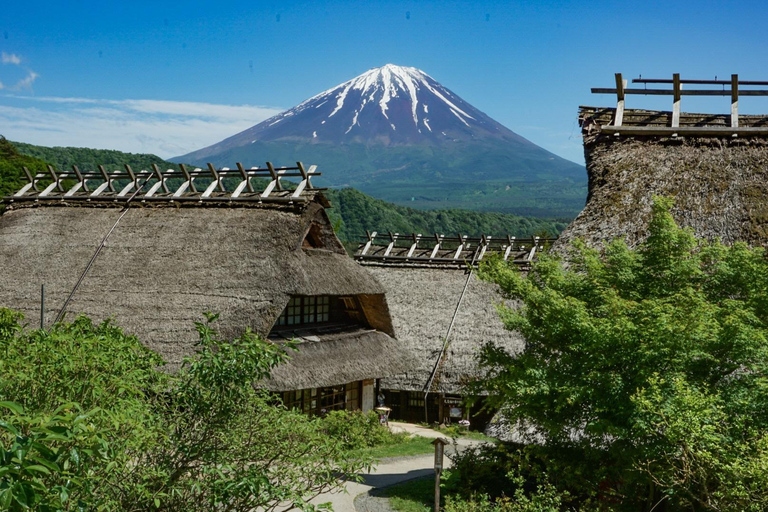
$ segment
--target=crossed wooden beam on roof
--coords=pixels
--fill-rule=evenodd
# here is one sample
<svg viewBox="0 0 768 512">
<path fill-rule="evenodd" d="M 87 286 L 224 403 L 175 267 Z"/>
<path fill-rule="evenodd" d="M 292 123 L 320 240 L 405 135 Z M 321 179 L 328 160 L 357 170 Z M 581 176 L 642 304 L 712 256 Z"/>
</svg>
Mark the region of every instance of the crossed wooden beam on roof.
<svg viewBox="0 0 768 512">
<path fill-rule="evenodd" d="M 513 236 L 499 237 L 486 236 L 470 237 L 465 235 L 449 236 L 436 234 L 429 236 L 415 233 L 403 234 L 389 232 L 385 235 L 366 231 L 354 258 L 362 262 L 381 264 L 436 264 L 465 267 L 481 260 L 489 253 L 498 254 L 506 261 L 510 261 L 522 265 L 529 265 L 538 253 L 546 249 L 556 239 L 539 237 L 517 238 Z"/>
<path fill-rule="evenodd" d="M 321 175 L 312 164 L 307 170 L 300 161 L 295 167 L 274 167 L 271 162 L 266 162 L 266 168 L 253 167 L 247 170 L 238 161 L 236 170 L 225 167 L 218 169 L 209 163 L 206 168 L 189 169 L 183 164 L 179 164 L 179 169 L 162 170 L 154 163 L 151 170 L 132 171 L 131 165 L 109 172 L 100 164 L 97 171 L 81 171 L 76 165 L 71 172 L 57 173 L 52 166 L 48 165 L 48 173 L 33 174 L 25 167 L 23 169 L 28 182 L 19 191 L 4 199 L 9 202 L 32 201 L 101 201 L 126 202 L 137 191 L 149 185 L 147 192 L 136 194 L 134 199 L 139 201 L 254 202 L 292 203 L 306 200 L 306 191 L 314 189 L 310 178 Z M 286 190 L 281 183 L 282 178 L 301 178 L 294 190 Z M 270 180 L 263 190 L 255 190 L 252 178 L 265 178 Z M 228 191 L 224 179 L 237 180 L 235 186 Z M 48 185 L 41 189 L 41 182 L 50 181 Z M 172 191 L 170 185 L 177 184 Z"/>
<path fill-rule="evenodd" d="M 672 79 L 647 79 L 639 78 L 633 79 L 632 83 L 646 84 L 644 88 L 628 88 L 627 80 L 623 79 L 621 73 L 615 73 L 616 88 L 592 88 L 590 92 L 600 94 L 617 94 L 617 106 L 612 125 L 603 126 L 601 130 L 607 133 L 644 134 L 650 135 L 687 133 L 693 135 L 726 135 L 751 134 L 768 135 L 768 127 L 739 127 L 738 101 L 740 96 L 768 96 L 768 89 L 740 89 L 740 86 L 768 86 L 768 81 L 744 81 L 739 79 L 737 74 L 732 74 L 730 80 L 713 80 L 681 79 L 679 73 L 674 73 Z M 730 127 L 715 126 L 680 126 L 681 97 L 686 95 L 695 96 L 731 96 Z M 673 97 L 673 107 L 670 127 L 623 126 L 626 95 L 667 95 Z M 683 85 L 708 85 L 721 86 L 721 89 L 685 89 Z M 671 84 L 673 88 L 647 88 L 647 84 Z"/>
</svg>

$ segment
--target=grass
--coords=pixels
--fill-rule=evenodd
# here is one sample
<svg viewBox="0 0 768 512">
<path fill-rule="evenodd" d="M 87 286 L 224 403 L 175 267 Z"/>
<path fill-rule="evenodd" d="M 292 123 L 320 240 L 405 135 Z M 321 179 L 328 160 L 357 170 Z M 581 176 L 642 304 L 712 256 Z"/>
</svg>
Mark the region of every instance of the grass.
<svg viewBox="0 0 768 512">
<path fill-rule="evenodd" d="M 383 495 L 389 498 L 390 507 L 399 512 L 428 512 L 432 511 L 434 502 L 434 477 L 429 478 L 420 478 L 387 488 L 383 491 Z"/>
<path fill-rule="evenodd" d="M 397 436 L 403 440 L 395 443 L 383 445 L 355 450 L 353 454 L 371 456 L 377 459 L 395 457 L 401 457 L 419 455 L 430 453 L 434 453 L 434 446 L 431 444 L 433 439 L 417 436 L 410 437 L 403 434 L 403 436 Z"/>
</svg>

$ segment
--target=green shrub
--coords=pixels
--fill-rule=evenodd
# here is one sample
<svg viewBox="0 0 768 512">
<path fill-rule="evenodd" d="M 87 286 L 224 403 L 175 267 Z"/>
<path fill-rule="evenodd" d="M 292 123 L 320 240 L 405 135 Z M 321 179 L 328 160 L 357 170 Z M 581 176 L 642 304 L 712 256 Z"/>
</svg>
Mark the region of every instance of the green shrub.
<svg viewBox="0 0 768 512">
<path fill-rule="evenodd" d="M 215 315 L 196 325 L 200 336 L 196 355 L 186 358 L 182 370 L 171 376 L 156 369 L 163 360 L 107 321 L 97 326 L 84 317 L 54 327 L 51 332 L 22 330 L 20 314 L 0 308 L 0 510 L 125 510 L 188 511 L 227 510 L 238 511 L 288 509 L 315 510 L 309 501 L 322 493 L 339 489 L 345 480 L 354 479 L 370 467 L 370 457 L 352 454 L 341 440 L 327 436 L 321 421 L 275 404 L 273 395 L 252 386 L 285 358 L 284 348 L 248 332 L 233 340 L 220 340 L 210 324 Z"/>
<path fill-rule="evenodd" d="M 322 420 L 323 429 L 329 436 L 342 442 L 347 449 L 367 448 L 399 442 L 400 437 L 393 434 L 385 427 L 380 424 L 379 417 L 374 411 L 363 412 L 359 411 L 331 411 Z"/>
</svg>

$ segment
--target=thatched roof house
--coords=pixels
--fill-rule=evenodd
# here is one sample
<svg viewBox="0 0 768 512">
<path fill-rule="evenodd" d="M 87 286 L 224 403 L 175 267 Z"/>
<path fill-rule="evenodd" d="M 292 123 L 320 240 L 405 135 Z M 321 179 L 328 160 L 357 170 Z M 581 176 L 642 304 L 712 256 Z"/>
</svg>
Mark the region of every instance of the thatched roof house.
<svg viewBox="0 0 768 512">
<path fill-rule="evenodd" d="M 416 353 L 415 368 L 382 379 L 380 385 L 395 418 L 424 422 L 426 405 L 428 421 L 443 420 L 461 408 L 461 397 L 464 385 L 479 376 L 477 356 L 484 344 L 491 343 L 513 353 L 523 348 L 523 342 L 519 335 L 505 329 L 494 306 L 501 301 L 497 285 L 480 280 L 470 271 L 471 265 L 494 253 L 523 266 L 527 265 L 545 245 L 545 240 L 517 240 L 513 238 L 423 237 L 419 235 L 392 235 L 376 238 L 375 235 L 362 243 L 355 257 L 385 288 L 396 337 Z M 483 422 L 487 417 L 471 421 Z M 461 410 L 462 417 L 470 412 Z"/>
<path fill-rule="evenodd" d="M 738 94 L 761 93 L 768 91 L 739 91 L 738 82 L 729 89 L 718 82 L 714 91 L 732 95 L 731 115 L 692 114 L 680 112 L 680 94 L 696 94 L 697 90 L 678 89 L 685 81 L 676 76 L 677 84 L 675 107 L 672 111 L 625 109 L 622 95 L 616 108 L 579 107 L 589 185 L 587 203 L 584 209 L 559 238 L 556 246 L 557 250 L 578 236 L 597 247 L 616 237 L 625 237 L 630 245 L 635 245 L 646 238 L 653 195 L 669 196 L 675 199 L 673 214 L 681 225 L 691 227 L 699 237 L 719 238 L 728 244 L 738 240 L 757 245 L 768 244 L 768 116 L 739 115 L 737 110 Z M 624 93 L 649 93 L 647 89 L 623 89 Z M 614 92 L 618 89 L 593 90 L 595 92 Z"/>
<path fill-rule="evenodd" d="M 0 262 L 4 270 L 0 279 L 0 305 L 22 310 L 35 326 L 40 315 L 40 285 L 45 284 L 45 325 L 51 325 L 71 292 L 77 288 L 66 308 L 69 317 L 83 312 L 97 321 L 110 318 L 162 355 L 172 369 L 193 351 L 197 336 L 194 325 L 206 310 L 221 314 L 216 328 L 225 336 L 234 337 L 249 329 L 273 339 L 296 338 L 302 343 L 290 362 L 276 370 L 267 386 L 277 391 L 343 386 L 389 375 L 401 366 L 402 346 L 396 342 L 382 285 L 348 256 L 332 229 L 324 207 L 329 205 L 320 191 L 312 188 L 304 168 L 301 190 L 284 191 L 274 186 L 282 176 L 291 176 L 290 170 L 276 170 L 277 176 L 265 192 L 246 191 L 244 184 L 260 174 L 252 171 L 239 185 L 225 183 L 226 171 L 219 170 L 204 193 L 189 186 L 195 176 L 203 182 L 205 172 L 185 171 L 187 188 L 160 190 L 174 175 L 166 173 L 140 187 L 143 173 L 131 173 L 129 180 L 117 170 L 109 188 L 95 194 L 97 183 L 68 195 L 67 188 L 29 189 L 6 200 L 8 208 L 0 218 Z M 121 192 L 130 180 L 142 192 L 129 202 L 130 195 Z M 224 191 L 213 192 L 217 179 Z M 91 173 L 79 182 L 97 179 Z M 367 391 L 372 406 L 372 388 Z"/>
</svg>

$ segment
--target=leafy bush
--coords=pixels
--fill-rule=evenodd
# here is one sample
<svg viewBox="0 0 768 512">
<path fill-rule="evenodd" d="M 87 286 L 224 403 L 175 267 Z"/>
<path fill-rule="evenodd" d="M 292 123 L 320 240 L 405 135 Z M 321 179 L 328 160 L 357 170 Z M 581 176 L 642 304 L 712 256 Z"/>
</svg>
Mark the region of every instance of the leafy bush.
<svg viewBox="0 0 768 512">
<path fill-rule="evenodd" d="M 381 425 L 378 414 L 373 411 L 364 412 L 358 411 L 330 411 L 322 420 L 322 428 L 327 435 L 341 442 L 345 448 L 351 450 L 397 443 L 403 440 L 405 436 L 393 434 L 386 428 Z"/>
<path fill-rule="evenodd" d="M 15 510 L 31 508 L 43 511 L 76 509 L 189 511 L 223 509 L 240 511 L 300 508 L 307 511 L 315 508 L 307 502 L 320 493 L 339 487 L 344 479 L 353 479 L 370 465 L 369 459 L 350 455 L 343 442 L 326 435 L 321 419 L 312 419 L 276 404 L 273 396 L 252 386 L 285 358 L 284 349 L 249 332 L 234 340 L 220 340 L 211 325 L 215 315 L 197 324 L 200 339 L 197 355 L 186 359 L 183 369 L 173 377 L 158 370 L 161 359 L 107 321 L 97 326 L 82 316 L 70 324 L 56 325 L 51 332 L 21 330 L 21 315 L 0 308 L 0 408 L 4 409 L 0 429 L 0 508 Z"/>
</svg>

